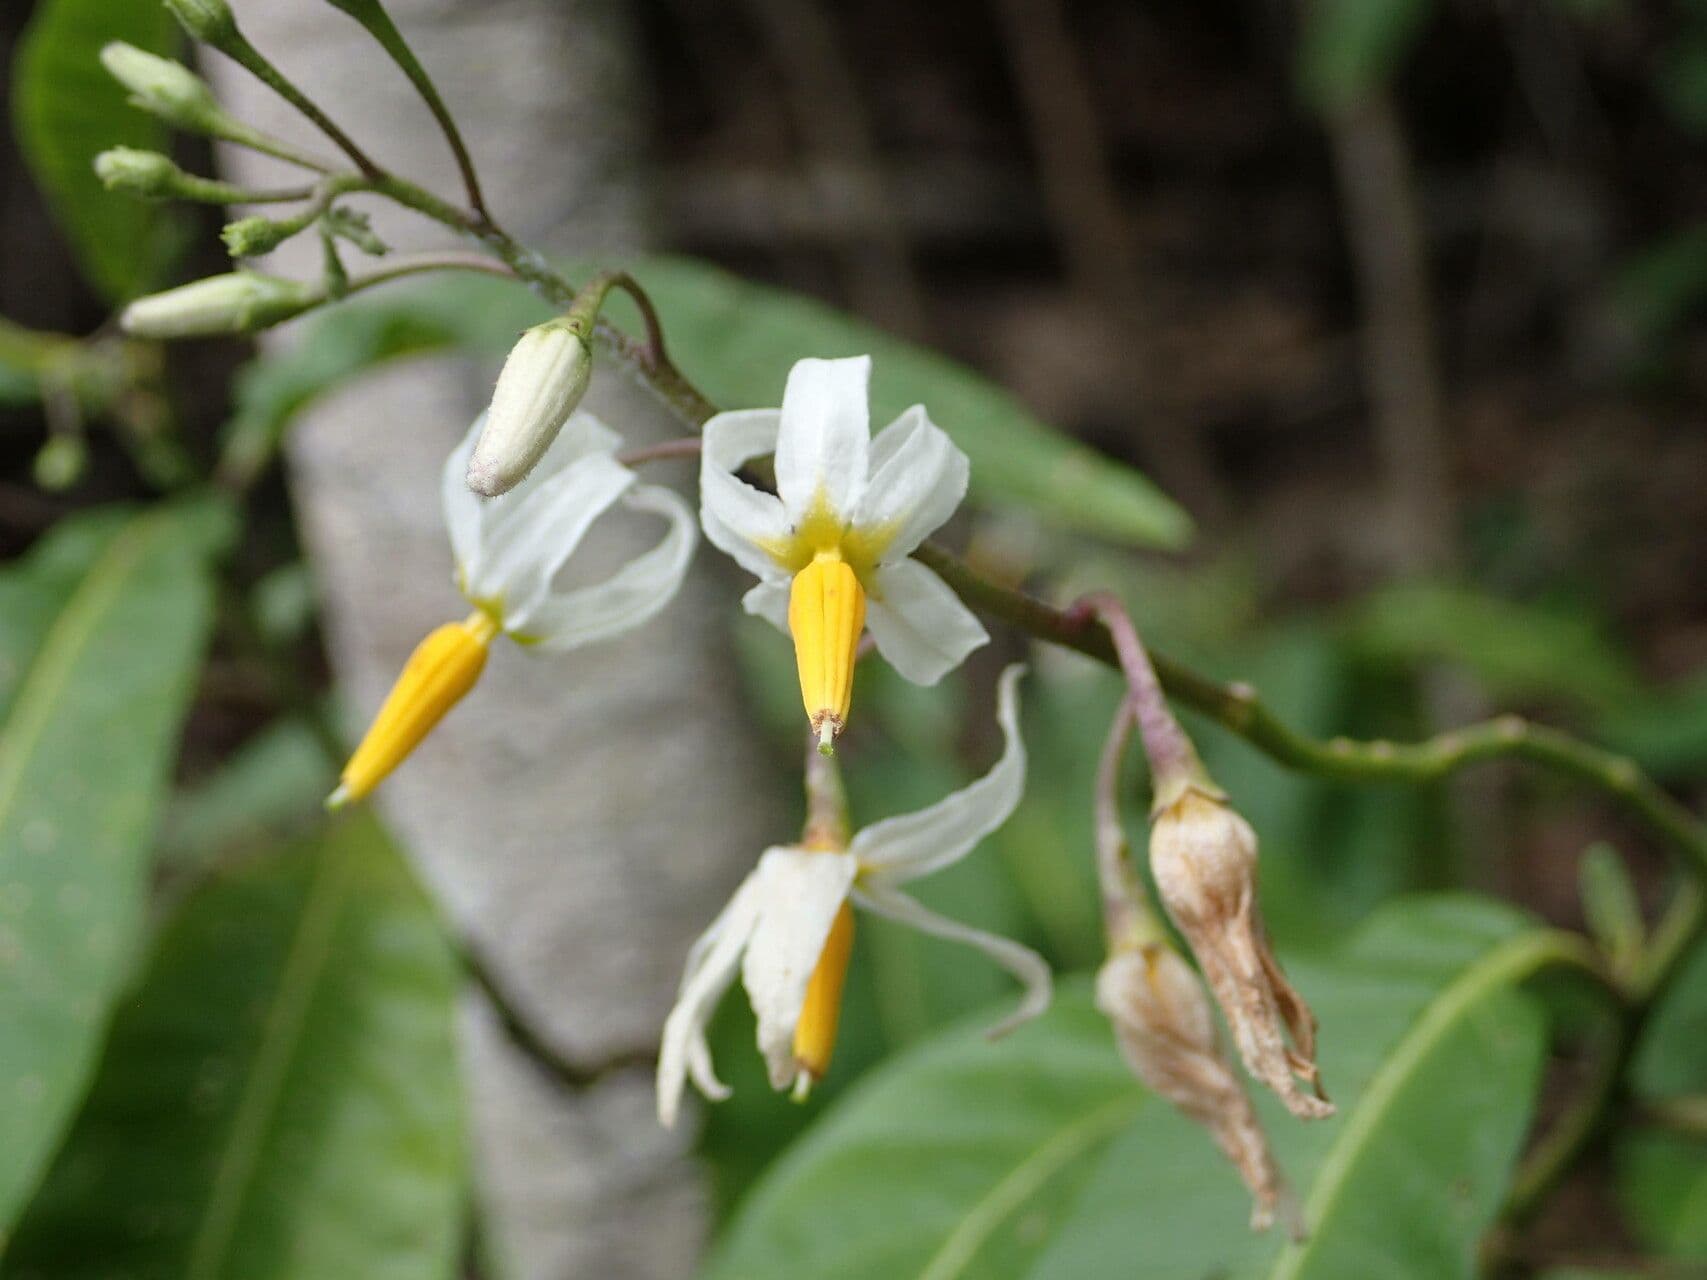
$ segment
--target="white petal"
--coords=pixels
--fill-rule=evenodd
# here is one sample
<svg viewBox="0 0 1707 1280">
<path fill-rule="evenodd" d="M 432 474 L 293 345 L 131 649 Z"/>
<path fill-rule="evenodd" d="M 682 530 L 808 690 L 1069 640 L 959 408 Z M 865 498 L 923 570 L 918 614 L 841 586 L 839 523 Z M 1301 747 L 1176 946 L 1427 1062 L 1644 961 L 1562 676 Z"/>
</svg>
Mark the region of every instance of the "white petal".
<svg viewBox="0 0 1707 1280">
<path fill-rule="evenodd" d="M 471 575 L 468 590 L 476 599 L 500 598 L 503 603 L 502 621 L 506 630 L 525 630 L 537 606 L 543 602 L 553 577 L 599 516 L 635 483 L 635 476 L 608 453 L 584 454 L 555 474 L 542 475 L 544 464 L 510 494 L 487 501 L 501 508 L 496 520 L 489 517 L 478 575 Z"/>
<path fill-rule="evenodd" d="M 893 817 L 859 830 L 850 842 L 849 851 L 859 859 L 862 885 L 895 886 L 958 861 L 1007 820 L 1023 795 L 1027 765 L 1026 754 L 1018 723 L 1017 685 L 1026 668 L 1017 664 L 1007 667 L 999 680 L 997 716 L 1004 735 L 1004 752 L 986 775 L 936 804 L 917 812 Z"/>
<path fill-rule="evenodd" d="M 790 632 L 788 617 L 790 586 L 779 582 L 761 582 L 743 595 L 742 600 L 743 609 L 749 614 L 763 618 L 786 634 Z"/>
<path fill-rule="evenodd" d="M 1035 951 L 1011 940 L 960 923 L 932 912 L 907 894 L 890 887 L 866 886 L 853 888 L 851 896 L 857 906 L 932 935 L 976 947 L 1015 976 L 1026 988 L 1019 1007 L 1013 1013 L 990 1028 L 987 1033 L 992 1038 L 1006 1034 L 1047 1010 L 1052 996 L 1052 976 L 1047 962 Z"/>
<path fill-rule="evenodd" d="M 644 624 L 674 600 L 691 562 L 697 538 L 697 522 L 691 509 L 681 497 L 662 486 L 638 485 L 623 498 L 625 506 L 662 515 L 670 524 L 664 539 L 600 584 L 567 592 L 552 592 L 532 611 L 527 631 L 542 649 L 556 651 L 568 650 L 616 636 Z"/>
<path fill-rule="evenodd" d="M 466 486 L 466 472 L 469 459 L 484 428 L 486 418 L 484 412 L 475 421 L 462 441 L 447 458 L 441 477 L 441 504 L 460 580 L 465 581 L 475 576 L 479 565 L 481 547 L 489 505 Z"/>
<path fill-rule="evenodd" d="M 701 522 L 708 539 L 749 572 L 764 578 L 787 577 L 785 572 L 761 544 L 785 542 L 791 530 L 781 500 L 742 481 L 735 473 L 743 464 L 776 448 L 780 418 L 777 410 L 757 410 L 718 414 L 706 423 L 703 433 L 700 476 L 701 494 Z"/>
<path fill-rule="evenodd" d="M 905 678 L 915 684 L 933 685 L 990 638 L 979 621 L 935 573 L 914 560 L 905 559 L 878 569 L 867 609 L 867 624 L 879 653 Z"/>
<path fill-rule="evenodd" d="M 867 480 L 870 441 L 868 389 L 871 363 L 868 355 L 844 359 L 801 359 L 791 368 L 784 394 L 775 457 L 778 493 L 792 520 L 800 521 L 810 510 L 821 493 L 833 512 L 845 515 L 853 511 Z"/>
<path fill-rule="evenodd" d="M 713 1073 L 704 1030 L 720 999 L 733 982 L 739 969 L 741 955 L 756 923 L 760 900 L 760 877 L 757 869 L 744 880 L 721 913 L 691 947 L 676 1002 L 666 1020 L 662 1035 L 657 1076 L 657 1103 L 660 1122 L 668 1128 L 675 1124 L 684 1083 L 691 1070 L 696 1086 L 708 1097 L 720 1101 L 729 1091 Z"/>
<path fill-rule="evenodd" d="M 929 420 L 922 406 L 911 407 L 873 441 L 871 479 L 853 515 L 853 524 L 860 529 L 893 529 L 881 557 L 886 564 L 910 554 L 927 536 L 946 522 L 965 497 L 969 475 L 969 461 L 947 434 Z"/>
<path fill-rule="evenodd" d="M 810 979 L 839 909 L 847 897 L 858 863 L 848 854 L 775 847 L 763 856 L 758 873 L 763 881 L 761 914 L 743 959 L 743 980 L 758 1023 L 758 1045 L 765 1058 L 772 1087 L 781 1089 L 791 1084 L 797 1075 L 792 1043 Z"/>
</svg>

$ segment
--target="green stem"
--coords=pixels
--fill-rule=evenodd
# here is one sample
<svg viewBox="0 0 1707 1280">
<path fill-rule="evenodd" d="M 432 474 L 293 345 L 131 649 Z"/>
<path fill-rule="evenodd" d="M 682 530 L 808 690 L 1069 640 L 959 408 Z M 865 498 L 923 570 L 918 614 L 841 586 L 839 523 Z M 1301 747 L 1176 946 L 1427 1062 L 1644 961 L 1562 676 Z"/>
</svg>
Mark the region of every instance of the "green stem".
<svg viewBox="0 0 1707 1280">
<path fill-rule="evenodd" d="M 344 153 L 363 175 L 371 179 L 380 177 L 381 170 L 333 120 L 310 98 L 288 79 L 233 26 L 215 46 L 264 83 L 316 126 Z M 291 156 L 299 163 L 308 157 Z"/>
</svg>

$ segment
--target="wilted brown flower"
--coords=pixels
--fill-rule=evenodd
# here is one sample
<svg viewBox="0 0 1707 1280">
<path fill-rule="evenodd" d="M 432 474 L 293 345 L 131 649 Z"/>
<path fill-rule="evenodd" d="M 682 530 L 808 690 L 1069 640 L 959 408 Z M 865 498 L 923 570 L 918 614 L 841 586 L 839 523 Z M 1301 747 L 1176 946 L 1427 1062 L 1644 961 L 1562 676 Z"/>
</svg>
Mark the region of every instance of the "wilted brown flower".
<svg viewBox="0 0 1707 1280">
<path fill-rule="evenodd" d="M 1113 953 L 1097 973 L 1096 1004 L 1112 1024 L 1124 1059 L 1144 1084 L 1206 1129 L 1248 1186 L 1253 1199 L 1251 1228 L 1262 1231 L 1272 1224 L 1277 1209 L 1290 1204 L 1285 1185 L 1251 1103 L 1217 1041 L 1212 1015 L 1201 985 L 1185 962 L 1163 942 Z"/>
<path fill-rule="evenodd" d="M 1322 1092 L 1315 1060 L 1315 1017 L 1288 981 L 1271 951 L 1256 907 L 1257 840 L 1251 827 L 1211 784 L 1189 780 L 1161 791 L 1150 843 L 1150 861 L 1157 888 L 1172 919 L 1185 936 L 1226 1017 L 1247 1070 L 1275 1092 L 1294 1115 L 1308 1119 L 1330 1116 L 1335 1109 Z M 1300 1079 L 1311 1087 L 1313 1095 L 1298 1088 Z"/>
</svg>

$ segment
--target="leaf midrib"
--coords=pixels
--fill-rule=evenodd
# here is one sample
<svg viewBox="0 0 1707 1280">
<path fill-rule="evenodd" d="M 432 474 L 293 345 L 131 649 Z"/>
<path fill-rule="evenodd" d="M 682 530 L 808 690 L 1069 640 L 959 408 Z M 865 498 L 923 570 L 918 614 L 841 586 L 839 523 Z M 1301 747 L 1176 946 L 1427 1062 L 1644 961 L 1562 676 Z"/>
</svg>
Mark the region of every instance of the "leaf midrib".
<svg viewBox="0 0 1707 1280">
<path fill-rule="evenodd" d="M 973 1206 L 919 1273 L 918 1280 L 952 1280 L 964 1273 L 993 1232 L 1062 1166 L 1087 1150 L 1127 1120 L 1142 1104 L 1146 1095 L 1135 1090 L 1105 1104 L 1081 1118 L 1032 1151 Z"/>
<path fill-rule="evenodd" d="M 7 828 L 29 763 L 41 737 L 53 720 L 58 700 L 103 617 L 124 584 L 127 575 L 162 525 L 158 514 L 140 516 L 116 532 L 112 542 L 83 577 L 50 628 L 13 701 L 13 711 L 0 735 L 0 833 Z"/>
<path fill-rule="evenodd" d="M 206 1210 L 187 1254 L 186 1280 L 212 1280 L 221 1275 L 243 1204 L 250 1190 L 266 1139 L 266 1127 L 278 1105 L 314 994 L 327 961 L 352 862 L 335 848 L 317 856 L 296 932 L 290 944 L 277 991 L 224 1148 L 217 1163 Z"/>
<path fill-rule="evenodd" d="M 1306 1207 L 1306 1219 L 1314 1232 L 1303 1245 L 1288 1244 L 1270 1273 L 1270 1280 L 1297 1280 L 1322 1236 L 1321 1228 L 1359 1158 L 1374 1136 L 1388 1107 L 1427 1053 L 1473 1003 L 1489 992 L 1513 985 L 1556 960 L 1575 963 L 1582 955 L 1578 938 L 1553 929 L 1528 932 L 1497 945 L 1464 970 L 1432 1000 L 1376 1072 L 1319 1167 Z"/>
</svg>

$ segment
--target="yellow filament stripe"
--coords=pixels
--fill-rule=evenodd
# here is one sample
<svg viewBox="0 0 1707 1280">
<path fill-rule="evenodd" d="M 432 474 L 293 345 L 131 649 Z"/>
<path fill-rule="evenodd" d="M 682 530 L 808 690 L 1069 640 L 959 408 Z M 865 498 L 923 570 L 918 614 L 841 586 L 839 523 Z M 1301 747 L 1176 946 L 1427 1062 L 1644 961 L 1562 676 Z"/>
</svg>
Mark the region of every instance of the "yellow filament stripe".
<svg viewBox="0 0 1707 1280">
<path fill-rule="evenodd" d="M 841 559 L 823 555 L 796 573 L 791 588 L 789 610 L 790 629 L 795 643 L 799 679 L 805 709 L 815 732 L 827 721 L 836 733 L 844 726 L 850 705 L 856 649 L 864 626 L 866 603 L 865 592 L 852 568 Z"/>
<path fill-rule="evenodd" d="M 461 622 L 445 624 L 428 635 L 414 650 L 368 731 L 343 770 L 334 805 L 365 798 L 416 747 L 449 710 L 473 687 L 485 664 L 490 641 L 497 631 L 497 624 L 485 613 L 476 613 Z"/>
<path fill-rule="evenodd" d="M 799 1068 L 816 1081 L 827 1072 L 835 1046 L 844 984 L 854 937 L 853 913 L 845 900 L 838 911 L 818 961 L 809 980 L 805 1002 L 794 1034 L 793 1051 Z"/>
</svg>

